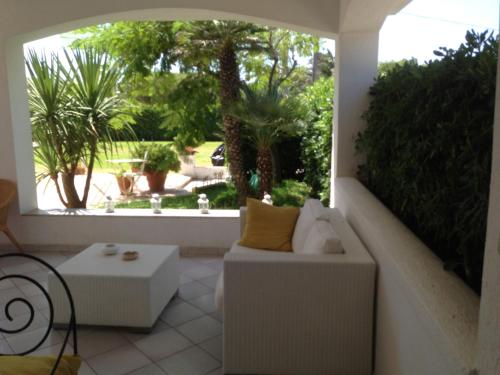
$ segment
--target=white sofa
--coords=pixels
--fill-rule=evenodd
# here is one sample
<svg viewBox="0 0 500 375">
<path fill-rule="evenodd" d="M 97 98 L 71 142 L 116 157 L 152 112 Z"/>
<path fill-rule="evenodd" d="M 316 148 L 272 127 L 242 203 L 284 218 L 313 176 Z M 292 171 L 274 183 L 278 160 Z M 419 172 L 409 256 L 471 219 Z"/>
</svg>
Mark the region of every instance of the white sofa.
<svg viewBox="0 0 500 375">
<path fill-rule="evenodd" d="M 224 319 L 223 328 L 223 366 L 225 374 L 314 374 L 363 375 L 372 373 L 372 364 L 375 264 L 361 242 L 337 209 L 322 209 L 329 216 L 335 230 L 340 238 L 344 253 L 308 255 L 293 252 L 280 252 L 259 250 L 243 247 L 236 242 L 224 258 L 224 271 L 219 280 L 216 291 L 216 302 L 223 311 Z M 313 219 L 307 218 L 308 223 L 304 223 L 306 205 L 301 211 L 296 230 L 304 231 Z M 241 229 L 245 223 L 245 209 L 241 209 Z M 307 233 L 301 233 L 302 241 Z"/>
</svg>

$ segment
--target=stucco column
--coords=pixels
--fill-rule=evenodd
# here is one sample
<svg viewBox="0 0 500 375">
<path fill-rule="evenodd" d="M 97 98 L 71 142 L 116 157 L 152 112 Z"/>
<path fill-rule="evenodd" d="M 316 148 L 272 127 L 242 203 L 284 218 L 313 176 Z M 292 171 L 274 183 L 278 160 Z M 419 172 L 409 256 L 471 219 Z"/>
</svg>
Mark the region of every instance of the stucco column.
<svg viewBox="0 0 500 375">
<path fill-rule="evenodd" d="M 8 80 L 7 57 L 7 44 L 2 33 L 0 33 L 0 178 L 9 180 L 17 183 L 17 179 L 13 131 L 11 119 L 11 111 L 9 93 L 8 87 L 6 83 Z M 19 207 L 18 202 L 16 199 L 11 206 L 9 212 L 9 226 L 18 238 L 20 231 L 19 219 Z M 10 244 L 7 238 L 0 232 L 0 244 Z"/>
<path fill-rule="evenodd" d="M 500 59 L 497 66 L 497 73 L 493 147 L 491 178 L 486 243 L 483 273 L 482 292 L 480 310 L 478 351 L 477 362 L 480 374 L 500 374 Z"/>
<path fill-rule="evenodd" d="M 355 151 L 355 137 L 365 126 L 361 116 L 368 106 L 369 101 L 368 92 L 369 88 L 373 83 L 377 73 L 378 57 L 378 31 L 369 32 L 349 32 L 341 33 L 336 37 L 335 64 L 335 80 L 333 137 L 332 160 L 332 202 L 334 202 L 333 190 L 333 177 L 350 177 L 355 176 L 360 160 Z"/>
<path fill-rule="evenodd" d="M 12 134 L 11 147 L 14 146 L 14 150 L 13 154 L 16 173 L 19 201 L 19 209 L 21 213 L 25 213 L 37 207 L 34 162 L 31 125 L 28 106 L 28 101 L 23 44 L 21 40 L 16 38 L 11 38 L 5 46 L 4 53 L 6 53 L 7 73 L 7 77 L 6 81 L 8 84 L 10 107 L 10 118 Z"/>
</svg>

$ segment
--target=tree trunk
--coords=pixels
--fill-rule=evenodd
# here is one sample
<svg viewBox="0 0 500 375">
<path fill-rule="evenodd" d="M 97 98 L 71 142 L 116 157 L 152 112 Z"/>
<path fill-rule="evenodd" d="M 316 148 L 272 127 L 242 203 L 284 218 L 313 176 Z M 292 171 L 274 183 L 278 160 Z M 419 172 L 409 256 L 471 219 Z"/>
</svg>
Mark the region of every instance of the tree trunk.
<svg viewBox="0 0 500 375">
<path fill-rule="evenodd" d="M 90 160 L 87 167 L 87 173 L 85 185 L 83 195 L 83 197 L 81 201 L 83 206 L 86 207 L 90 186 L 92 176 L 97 150 L 97 139 L 95 139 L 92 143 L 90 153 Z"/>
<path fill-rule="evenodd" d="M 271 149 L 267 148 L 259 148 L 257 156 L 257 167 L 260 172 L 260 198 L 263 198 L 265 193 L 271 194 L 272 190 L 273 180 L 273 169 L 272 154 Z"/>
<path fill-rule="evenodd" d="M 248 183 L 244 168 L 242 150 L 242 146 L 239 121 L 232 116 L 228 114 L 228 110 L 239 100 L 240 92 L 240 86 L 239 67 L 236 58 L 233 42 L 229 39 L 223 43 L 219 56 L 220 70 L 220 77 L 221 107 L 223 115 L 224 137 L 226 147 L 226 151 L 229 161 L 229 169 L 238 193 L 238 202 L 240 206 L 244 206 L 249 192 Z"/>
<path fill-rule="evenodd" d="M 57 174 L 50 177 L 54 183 L 55 184 L 57 193 L 60 200 L 66 208 L 68 208 L 68 204 L 65 200 L 62 194 L 58 179 L 58 174 Z"/>
<path fill-rule="evenodd" d="M 75 176 L 73 171 L 69 173 L 61 173 L 62 182 L 64 191 L 66 196 L 67 204 L 67 208 L 86 208 L 86 206 L 80 199 L 77 191 L 75 185 L 74 180 Z"/>
</svg>

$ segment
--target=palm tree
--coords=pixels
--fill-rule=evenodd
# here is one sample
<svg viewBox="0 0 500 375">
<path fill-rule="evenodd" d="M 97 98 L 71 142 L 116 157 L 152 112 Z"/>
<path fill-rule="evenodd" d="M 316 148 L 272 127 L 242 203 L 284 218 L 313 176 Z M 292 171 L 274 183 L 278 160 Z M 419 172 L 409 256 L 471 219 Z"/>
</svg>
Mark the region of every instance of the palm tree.
<svg viewBox="0 0 500 375">
<path fill-rule="evenodd" d="M 270 87 L 266 89 L 258 89 L 245 86 L 241 89 L 244 94 L 242 98 L 231 110 L 232 115 L 243 123 L 244 127 L 244 134 L 250 139 L 257 149 L 257 167 L 260 174 L 260 196 L 263 197 L 266 192 L 271 194 L 273 185 L 273 158 L 272 147 L 282 136 L 296 134 L 300 125 L 299 107 L 295 100 L 285 97 L 280 93 L 276 87 Z"/>
<path fill-rule="evenodd" d="M 231 175 L 235 183 L 238 193 L 238 200 L 240 205 L 244 205 L 249 192 L 248 183 L 243 163 L 241 135 L 240 130 L 241 124 L 230 112 L 230 108 L 236 104 L 240 98 L 241 84 L 239 66 L 237 59 L 237 52 L 244 52 L 250 53 L 265 50 L 261 39 L 258 34 L 265 30 L 253 24 L 235 21 L 215 21 L 188 22 L 180 38 L 185 40 L 182 60 L 185 65 L 197 65 L 216 60 L 219 70 L 218 75 L 220 87 L 220 96 L 223 119 L 224 136 Z"/>
<path fill-rule="evenodd" d="M 115 131 L 110 125 L 110 120 L 119 114 L 122 99 L 116 94 L 116 87 L 121 75 L 119 67 L 104 54 L 91 49 L 65 51 L 65 63 L 56 54 L 48 58 L 30 51 L 27 61 L 27 65 L 30 76 L 28 85 L 31 116 L 34 137 L 40 145 L 38 155 L 46 170 L 46 174 L 54 181 L 61 201 L 67 208 L 86 208 L 93 168 L 99 151 L 103 151 L 107 154 L 113 151 L 113 135 Z M 76 169 L 81 161 L 87 165 L 87 174 L 83 195 L 81 199 L 75 185 Z M 62 191 L 59 183 L 59 175 L 62 181 Z"/>
</svg>

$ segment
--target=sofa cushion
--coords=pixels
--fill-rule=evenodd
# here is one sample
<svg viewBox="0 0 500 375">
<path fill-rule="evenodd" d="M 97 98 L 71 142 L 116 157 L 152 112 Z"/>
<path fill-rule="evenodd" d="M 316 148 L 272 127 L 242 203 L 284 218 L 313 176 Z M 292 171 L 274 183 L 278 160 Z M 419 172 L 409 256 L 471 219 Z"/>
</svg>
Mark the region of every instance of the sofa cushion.
<svg viewBox="0 0 500 375">
<path fill-rule="evenodd" d="M 306 240 L 311 228 L 316 220 L 322 213 L 324 208 L 320 201 L 316 199 L 307 199 L 301 211 L 296 224 L 292 239 L 292 247 L 294 252 L 299 253 L 303 253 Z"/>
<path fill-rule="evenodd" d="M 265 255 L 267 254 L 281 253 L 283 251 L 275 251 L 269 250 L 264 252 L 259 249 L 253 248 L 248 247 L 240 245 L 237 240 L 237 242 L 233 243 L 232 248 L 231 246 L 230 251 L 231 253 L 240 254 L 255 254 L 257 253 L 263 256 L 267 256 Z"/>
<path fill-rule="evenodd" d="M 336 254 L 344 252 L 339 235 L 334 230 L 329 221 L 321 220 L 316 220 L 313 224 L 306 239 L 304 248 L 302 254 Z"/>
<path fill-rule="evenodd" d="M 283 251 L 292 251 L 292 245 L 291 241 L 297 219 L 299 215 L 299 209 L 294 207 L 276 207 L 265 204 L 255 199 L 247 198 L 247 207 L 246 222 L 243 234 L 239 244 L 243 246 L 257 249 Z"/>
</svg>

